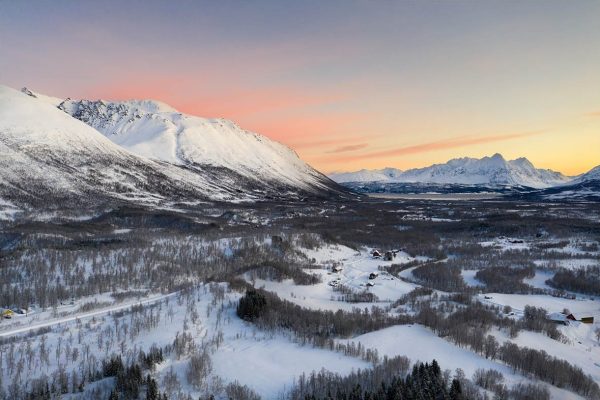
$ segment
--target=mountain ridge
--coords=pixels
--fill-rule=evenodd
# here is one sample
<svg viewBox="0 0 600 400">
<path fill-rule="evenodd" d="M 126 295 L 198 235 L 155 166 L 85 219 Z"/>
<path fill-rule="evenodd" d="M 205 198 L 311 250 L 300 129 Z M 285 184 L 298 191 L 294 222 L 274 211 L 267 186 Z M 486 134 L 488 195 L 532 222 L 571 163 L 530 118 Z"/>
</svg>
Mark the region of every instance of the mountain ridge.
<svg viewBox="0 0 600 400">
<path fill-rule="evenodd" d="M 274 200 L 299 200 L 306 197 L 329 198 L 349 195 L 348 190 L 338 185 L 299 159 L 292 150 L 285 150 L 274 173 L 265 160 L 273 148 L 262 149 L 261 145 L 265 140 L 262 136 L 238 131 L 234 133 L 253 144 L 263 157 L 258 166 L 249 162 L 255 154 L 248 154 L 246 164 L 239 167 L 235 157 L 227 159 L 233 153 L 224 153 L 214 162 L 171 162 L 160 157 L 147 157 L 115 142 L 111 136 L 72 116 L 64 110 L 71 100 L 64 100 L 57 104 L 59 99 L 37 94 L 25 89 L 20 91 L 0 85 L 0 175 L 0 219 L 9 219 L 17 213 L 35 213 L 41 210 L 83 210 L 124 206 L 167 207 L 192 206 L 199 203 Z M 136 102 L 136 108 L 143 109 L 151 122 L 164 122 L 162 113 L 179 114 L 154 101 Z M 124 123 L 135 138 L 137 128 L 128 123 L 130 107 L 121 108 L 126 118 Z M 185 150 L 198 157 L 201 152 L 193 147 Z M 143 145 L 146 140 L 143 131 L 138 144 Z M 111 114 L 108 122 L 118 120 L 117 114 Z M 274 149 L 285 147 L 279 144 Z"/>
<path fill-rule="evenodd" d="M 512 160 L 506 160 L 501 154 L 497 153 L 480 159 L 465 157 L 452 159 L 442 164 L 434 164 L 427 167 L 410 169 L 405 171 L 393 168 L 386 168 L 379 170 L 362 170 L 355 172 L 329 174 L 330 178 L 339 183 L 361 182 L 402 183 L 464 184 L 477 185 L 521 186 L 539 189 L 568 183 L 573 179 L 558 172 L 547 169 L 538 169 L 527 159 L 523 157 Z"/>
<path fill-rule="evenodd" d="M 221 118 L 205 118 L 182 113 L 165 103 L 155 100 L 134 100 L 118 101 L 66 99 L 57 104 L 57 98 L 41 95 L 23 87 L 23 93 L 50 102 L 66 113 L 94 128 L 115 143 L 134 153 L 147 158 L 192 167 L 228 168 L 257 183 L 272 182 L 281 182 L 307 190 L 327 190 L 332 184 L 325 176 L 301 160 L 293 149 L 259 134 L 242 129 L 235 122 Z"/>
</svg>

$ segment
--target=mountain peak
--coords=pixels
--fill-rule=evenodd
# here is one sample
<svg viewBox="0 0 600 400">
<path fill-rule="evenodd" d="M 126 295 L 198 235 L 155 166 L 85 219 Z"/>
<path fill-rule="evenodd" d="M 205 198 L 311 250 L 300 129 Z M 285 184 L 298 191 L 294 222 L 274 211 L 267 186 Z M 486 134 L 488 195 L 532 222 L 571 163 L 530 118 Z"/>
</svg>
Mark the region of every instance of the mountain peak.
<svg viewBox="0 0 600 400">
<path fill-rule="evenodd" d="M 22 87 L 21 90 L 21 92 L 31 97 L 37 98 L 36 94 L 30 90 L 26 87 Z"/>
<path fill-rule="evenodd" d="M 64 100 L 59 98 L 44 95 L 33 91 L 26 87 L 22 87 L 20 91 L 28 96 L 50 104 L 56 107 L 57 106 Z"/>
</svg>

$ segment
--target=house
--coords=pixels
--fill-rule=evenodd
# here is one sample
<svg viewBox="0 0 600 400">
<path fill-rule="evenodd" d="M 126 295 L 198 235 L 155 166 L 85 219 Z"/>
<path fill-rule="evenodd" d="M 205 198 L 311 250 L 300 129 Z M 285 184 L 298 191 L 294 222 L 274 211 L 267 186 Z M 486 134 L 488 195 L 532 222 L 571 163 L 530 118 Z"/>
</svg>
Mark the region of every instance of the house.
<svg viewBox="0 0 600 400">
<path fill-rule="evenodd" d="M 379 250 L 375 249 L 371 252 L 373 258 L 381 258 L 382 256 L 381 252 Z"/>
<path fill-rule="evenodd" d="M 387 261 L 393 261 L 393 259 L 397 256 L 395 255 L 397 254 L 392 251 L 387 251 L 384 256 L 384 260 Z"/>
<path fill-rule="evenodd" d="M 7 319 L 11 319 L 13 317 L 14 313 L 12 310 L 8 309 L 4 309 L 0 314 L 3 318 Z"/>
<path fill-rule="evenodd" d="M 555 322 L 560 324 L 567 325 L 569 324 L 569 320 L 568 320 L 566 315 L 562 313 L 553 312 L 555 313 L 551 313 L 547 315 L 548 320 Z"/>
<path fill-rule="evenodd" d="M 369 287 L 373 287 L 375 284 L 372 282 L 367 282 L 366 286 Z"/>
<path fill-rule="evenodd" d="M 377 273 L 379 272 L 371 272 L 369 276 L 369 280 L 372 280 L 377 278 L 379 274 Z"/>
<path fill-rule="evenodd" d="M 333 267 L 332 265 L 332 272 L 336 272 L 337 273 L 342 271 L 342 267 L 338 265 L 334 265 Z"/>
</svg>

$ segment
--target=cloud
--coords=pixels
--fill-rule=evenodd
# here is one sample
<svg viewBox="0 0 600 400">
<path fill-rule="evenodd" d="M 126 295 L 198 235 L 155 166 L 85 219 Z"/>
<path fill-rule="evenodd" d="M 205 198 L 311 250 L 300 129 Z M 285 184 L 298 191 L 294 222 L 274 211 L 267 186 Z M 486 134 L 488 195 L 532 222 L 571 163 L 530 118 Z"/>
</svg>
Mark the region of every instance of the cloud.
<svg viewBox="0 0 600 400">
<path fill-rule="evenodd" d="M 334 149 L 326 152 L 327 153 L 337 153 L 350 152 L 362 149 L 367 147 L 369 143 L 362 143 L 358 144 L 342 146 L 341 146 Z"/>
<path fill-rule="evenodd" d="M 340 143 L 349 142 L 357 142 L 361 143 L 375 139 L 379 139 L 384 136 L 380 134 L 358 135 L 349 135 L 344 132 L 342 135 L 328 135 L 327 139 L 307 141 L 289 141 L 288 145 L 296 149 L 315 148 L 336 145 L 340 146 Z M 358 120 L 349 116 L 350 120 L 353 124 Z M 343 124 L 342 130 L 346 128 L 348 124 Z M 339 122 L 342 124 L 343 120 Z"/>
<path fill-rule="evenodd" d="M 400 147 L 387 150 L 337 157 L 335 161 L 350 161 L 373 158 L 398 156 L 412 154 L 424 153 L 444 149 L 462 147 L 479 144 L 490 143 L 529 137 L 543 133 L 543 131 L 530 131 L 496 135 L 486 136 L 465 136 L 432 142 L 409 146 Z"/>
</svg>

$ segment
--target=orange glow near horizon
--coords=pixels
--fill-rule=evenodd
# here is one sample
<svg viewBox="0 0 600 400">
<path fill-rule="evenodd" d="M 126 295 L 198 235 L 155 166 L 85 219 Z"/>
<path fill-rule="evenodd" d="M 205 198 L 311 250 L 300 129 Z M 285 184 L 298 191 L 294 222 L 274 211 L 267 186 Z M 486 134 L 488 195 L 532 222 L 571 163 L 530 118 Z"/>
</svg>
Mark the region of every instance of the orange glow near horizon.
<svg viewBox="0 0 600 400">
<path fill-rule="evenodd" d="M 553 169 L 569 175 L 580 174 L 600 164 L 600 53 L 596 50 L 600 37 L 600 2 L 567 3 L 553 0 L 542 9 L 535 1 L 475 3 L 469 1 L 373 2 L 334 0 L 322 3 L 259 1 L 260 7 L 246 2 L 183 2 L 176 5 L 163 1 L 48 2 L 33 0 L 26 2 L 4 2 L 0 18 L 0 84 L 18 88 L 24 86 L 49 96 L 114 100 L 138 98 L 159 100 L 188 115 L 229 118 L 245 129 L 260 133 L 294 148 L 303 159 L 324 173 L 393 167 L 403 169 L 422 167 L 460 157 L 481 157 L 499 153 L 508 159 L 527 157 L 536 167 Z"/>
<path fill-rule="evenodd" d="M 476 133 L 454 137 L 440 136 L 440 140 L 430 141 L 423 135 L 413 135 L 409 144 L 396 144 L 393 137 L 385 133 L 385 127 L 369 126 L 378 115 L 372 112 L 347 112 L 338 110 L 330 112 L 312 112 L 314 108 L 345 101 L 351 96 L 347 93 L 319 94 L 313 95 L 300 93 L 296 90 L 282 88 L 266 91 L 231 91 L 228 96 L 199 95 L 197 99 L 192 98 L 193 94 L 181 95 L 173 81 L 165 76 L 165 80 L 153 79 L 153 85 L 119 85 L 91 90 L 85 97 L 94 99 L 121 100 L 148 98 L 164 102 L 184 113 L 205 117 L 222 117 L 234 120 L 243 128 L 266 135 L 291 147 L 304 159 L 316 168 L 326 173 L 392 167 L 403 169 L 418 168 L 460 157 L 483 157 L 499 152 L 509 159 L 527 157 L 536 167 L 552 169 L 568 175 L 576 175 L 586 172 L 600 163 L 600 133 L 596 134 L 600 128 L 600 112 L 587 112 L 582 114 L 586 120 L 580 134 L 591 144 L 585 150 L 577 146 L 565 146 L 561 136 L 567 135 L 568 127 L 557 129 L 547 128 L 531 131 L 499 133 Z M 573 117 L 573 126 L 581 125 L 581 117 Z"/>
</svg>

